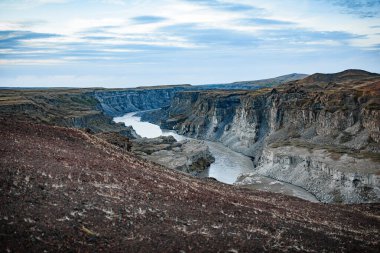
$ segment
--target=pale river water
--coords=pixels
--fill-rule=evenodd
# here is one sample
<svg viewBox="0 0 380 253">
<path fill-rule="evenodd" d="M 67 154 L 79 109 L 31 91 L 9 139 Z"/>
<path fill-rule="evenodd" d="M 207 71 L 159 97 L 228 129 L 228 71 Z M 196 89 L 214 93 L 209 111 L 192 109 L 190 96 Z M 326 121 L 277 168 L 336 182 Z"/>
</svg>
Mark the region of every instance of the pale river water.
<svg viewBox="0 0 380 253">
<path fill-rule="evenodd" d="M 250 158 L 234 151 L 226 147 L 220 143 L 208 141 L 204 141 L 208 146 L 210 151 L 215 158 L 215 162 L 211 165 L 209 169 L 203 172 L 201 176 L 214 178 L 221 182 L 229 184 L 233 184 L 241 174 L 246 173 L 254 172 L 253 164 Z M 314 202 L 319 202 L 313 195 L 301 188 L 293 185 L 275 180 L 261 175 L 254 176 L 253 184 L 247 187 L 254 189 L 269 191 L 274 192 L 278 192 L 308 200 Z M 147 122 L 141 122 L 140 117 L 136 116 L 136 112 L 132 112 L 120 117 L 115 117 L 114 121 L 123 123 L 127 126 L 132 126 L 137 133 L 142 137 L 152 138 L 157 137 L 162 135 L 167 136 L 171 135 L 178 141 L 184 140 L 189 138 L 178 134 L 170 130 L 163 130 L 157 125 Z"/>
</svg>

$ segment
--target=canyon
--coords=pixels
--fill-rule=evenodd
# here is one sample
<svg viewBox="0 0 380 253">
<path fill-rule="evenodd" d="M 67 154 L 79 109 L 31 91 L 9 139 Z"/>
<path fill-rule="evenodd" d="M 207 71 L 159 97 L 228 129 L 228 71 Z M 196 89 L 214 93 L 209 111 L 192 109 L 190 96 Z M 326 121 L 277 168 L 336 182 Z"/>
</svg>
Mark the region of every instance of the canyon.
<svg viewBox="0 0 380 253">
<path fill-rule="evenodd" d="M 65 251 L 72 249 L 91 251 L 98 249 L 119 252 L 127 247 L 133 251 L 146 251 L 150 249 L 166 249 L 171 252 L 186 251 L 214 251 L 222 249 L 227 252 L 246 251 L 335 251 L 375 252 L 379 245 L 380 147 L 380 75 L 359 70 L 348 70 L 333 74 L 315 74 L 302 79 L 290 80 L 265 86 L 260 85 L 242 89 L 248 82 L 234 87 L 230 84 L 211 89 L 187 85 L 147 87 L 128 89 L 5 89 L 0 91 L 0 172 L 1 176 L 0 195 L 3 206 L 0 213 L 0 243 L 8 251 Z M 252 171 L 241 175 L 233 185 L 224 184 L 211 178 L 198 178 L 193 176 L 206 169 L 213 160 L 204 144 L 205 141 L 215 141 L 252 159 Z M 137 110 L 141 119 L 196 140 L 179 142 L 170 137 L 142 138 L 134 128 L 115 122 L 115 118 Z M 260 176 L 264 176 L 301 187 L 315 196 L 321 203 L 312 203 L 295 197 L 255 190 Z"/>
<path fill-rule="evenodd" d="M 255 164 L 257 173 L 297 185 L 314 194 L 320 201 L 327 202 L 359 203 L 364 202 L 379 202 L 380 194 L 380 169 L 379 165 L 380 117 L 379 105 L 380 89 L 380 75 L 357 70 L 348 70 L 337 74 L 315 74 L 301 80 L 288 83 L 277 87 L 250 91 L 211 90 L 207 91 L 186 91 L 177 93 L 172 100 L 171 105 L 158 112 L 142 114 L 143 119 L 160 124 L 163 128 L 176 130 L 180 134 L 196 138 L 220 142 L 234 150 L 252 157 Z"/>
<path fill-rule="evenodd" d="M 115 124 L 112 118 L 134 111 L 156 110 L 139 113 L 142 119 L 159 125 L 164 129 L 174 130 L 183 135 L 202 140 L 217 141 L 234 150 L 252 158 L 255 168 L 250 175 L 245 175 L 245 182 L 259 174 L 302 187 L 314 195 L 322 202 L 337 202 L 350 203 L 379 202 L 379 155 L 380 149 L 379 75 L 359 70 L 349 70 L 335 74 L 315 74 L 302 79 L 290 81 L 276 86 L 250 90 L 220 89 L 207 90 L 188 85 L 168 86 L 128 89 L 84 89 L 45 91 L 32 90 L 19 92 L 9 91 L 3 92 L 1 114 L 16 118 L 28 118 L 37 122 L 84 129 L 94 133 L 109 132 L 116 132 L 133 140 L 139 137 L 134 130 L 120 123 Z M 172 156 L 172 151 L 166 152 L 166 156 Z M 209 156 L 203 151 L 202 159 Z"/>
</svg>

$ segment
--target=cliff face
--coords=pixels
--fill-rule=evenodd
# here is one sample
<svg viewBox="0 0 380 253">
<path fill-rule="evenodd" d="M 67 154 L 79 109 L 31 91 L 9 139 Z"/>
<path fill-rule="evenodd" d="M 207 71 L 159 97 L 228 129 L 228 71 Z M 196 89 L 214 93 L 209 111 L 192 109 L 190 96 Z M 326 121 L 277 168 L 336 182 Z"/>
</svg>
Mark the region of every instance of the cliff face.
<svg viewBox="0 0 380 253">
<path fill-rule="evenodd" d="M 111 91 L 107 90 L 95 91 L 94 94 L 95 97 L 99 102 L 104 113 L 110 116 L 120 116 L 126 113 L 131 112 L 145 110 L 155 109 L 170 105 L 171 100 L 176 92 L 185 90 L 190 88 L 187 86 L 169 86 L 167 87 L 157 87 L 149 89 L 143 88 L 131 89 L 117 90 Z"/>
<path fill-rule="evenodd" d="M 284 146 L 305 146 L 309 149 L 320 149 L 335 157 L 344 154 L 348 154 L 361 161 L 369 160 L 379 166 L 380 138 L 380 76 L 375 74 L 354 73 L 354 78 L 349 78 L 350 72 L 344 72 L 339 75 L 327 78 L 329 82 L 325 83 L 326 78 L 319 74 L 311 76 L 308 81 L 302 80 L 284 85 L 276 89 L 264 89 L 256 91 L 240 91 L 236 92 L 226 91 L 183 92 L 174 97 L 171 106 L 161 113 L 165 116 L 161 123 L 163 127 L 176 130 L 181 134 L 197 138 L 219 141 L 236 151 L 241 152 L 252 157 L 259 168 L 260 173 L 269 175 L 283 181 L 292 182 L 283 172 L 269 173 L 268 164 L 282 164 L 281 160 L 274 160 L 276 156 L 266 153 L 271 145 Z M 365 198 L 362 193 L 347 194 L 340 190 L 346 186 L 336 188 L 343 202 L 380 201 L 378 189 L 379 183 L 377 179 L 366 184 L 371 194 Z M 299 181 L 295 184 L 308 189 L 322 200 L 328 202 L 334 201 L 340 197 L 323 197 L 329 191 L 321 185 L 317 188 L 307 187 L 307 182 Z M 372 177 L 380 172 L 380 165 L 376 171 L 368 171 L 366 167 L 370 162 L 363 162 L 354 169 L 364 177 Z M 324 178 L 329 182 L 336 182 L 335 176 L 321 169 L 321 173 L 313 174 L 309 180 Z M 308 156 L 311 161 L 309 168 L 317 171 L 321 167 L 316 165 L 319 160 L 312 153 Z M 345 171 L 337 169 L 345 178 L 353 178 Z M 332 169 L 340 166 L 330 165 Z M 343 181 L 336 184 L 345 185 Z M 287 171 L 293 170 L 290 166 Z M 320 190 L 325 193 L 319 194 Z"/>
<path fill-rule="evenodd" d="M 319 149 L 311 150 L 303 147 L 291 146 L 282 146 L 275 148 L 266 148 L 263 153 L 262 158 L 256 172 L 263 175 L 291 183 L 299 186 L 314 194 L 321 202 L 348 203 L 373 202 L 379 202 L 380 190 L 379 162 L 366 158 L 359 159 L 348 154 L 338 156 L 325 149 Z"/>
<path fill-rule="evenodd" d="M 100 102 L 94 97 L 95 91 L 92 89 L 56 89 L 36 90 L 33 89 L 29 90 L 3 90 L 0 94 L 0 117 L 9 118 L 42 123 L 53 125 L 86 129 L 91 132 L 95 133 L 104 132 L 118 132 L 129 137 L 135 138 L 137 135 L 132 128 L 126 127 L 122 124 L 116 124 L 111 116 L 103 114 Z"/>
<path fill-rule="evenodd" d="M 191 174 L 195 176 L 209 167 L 211 163 L 215 161 L 207 145 L 205 145 L 203 141 L 195 140 L 185 140 L 178 142 L 171 136 L 162 136 L 155 138 L 141 138 L 132 140 L 132 147 L 131 151 L 140 157 L 171 169 L 177 170 Z"/>
</svg>

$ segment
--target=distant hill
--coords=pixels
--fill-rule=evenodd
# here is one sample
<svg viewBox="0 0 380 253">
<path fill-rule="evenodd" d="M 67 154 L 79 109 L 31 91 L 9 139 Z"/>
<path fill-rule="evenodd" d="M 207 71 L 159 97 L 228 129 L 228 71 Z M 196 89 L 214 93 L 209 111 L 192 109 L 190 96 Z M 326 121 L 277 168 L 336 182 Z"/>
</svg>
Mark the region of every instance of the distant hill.
<svg viewBox="0 0 380 253">
<path fill-rule="evenodd" d="M 176 88 L 178 87 L 189 88 L 193 86 L 190 84 L 173 84 L 171 85 L 158 85 L 142 86 L 137 86 L 136 89 L 154 89 L 165 88 L 163 89 L 170 88 Z"/>
<path fill-rule="evenodd" d="M 291 81 L 283 85 L 283 87 L 301 87 L 309 89 L 323 89 L 327 88 L 344 89 L 353 88 L 356 86 L 360 86 L 367 82 L 371 82 L 375 79 L 377 80 L 380 76 L 380 74 L 368 72 L 363 70 L 353 69 L 349 69 L 344 71 L 336 73 L 329 74 L 317 73 L 311 75 L 303 79 L 295 81 Z M 377 84 L 375 81 L 373 85 Z"/>
<path fill-rule="evenodd" d="M 305 78 L 304 79 L 299 81 L 298 83 L 302 84 L 311 83 L 315 84 L 317 83 L 336 82 L 340 82 L 358 80 L 360 79 L 372 77 L 379 76 L 379 74 L 368 72 L 363 70 L 353 69 L 349 69 L 344 71 L 336 73 L 330 74 L 316 73 Z"/>
<path fill-rule="evenodd" d="M 285 75 L 273 78 L 257 80 L 249 81 L 240 81 L 231 83 L 221 84 L 214 84 L 198 86 L 198 88 L 203 89 L 256 89 L 266 87 L 272 87 L 277 86 L 281 84 L 302 79 L 309 76 L 305 74 L 294 73 L 286 75 Z"/>
</svg>

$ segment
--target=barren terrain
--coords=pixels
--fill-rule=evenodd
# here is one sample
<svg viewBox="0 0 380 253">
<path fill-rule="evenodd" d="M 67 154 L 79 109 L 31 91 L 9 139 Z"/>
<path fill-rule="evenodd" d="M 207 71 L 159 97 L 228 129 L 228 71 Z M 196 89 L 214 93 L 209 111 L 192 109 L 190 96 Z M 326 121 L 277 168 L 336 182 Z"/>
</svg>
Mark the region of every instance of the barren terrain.
<svg viewBox="0 0 380 253">
<path fill-rule="evenodd" d="M 17 252 L 68 252 L 92 252 L 97 251 L 120 252 L 181 252 L 215 252 L 290 251 L 329 251 L 376 252 L 379 247 L 380 204 L 344 205 L 330 205 L 307 202 L 297 198 L 283 195 L 244 189 L 210 180 L 198 179 L 142 160 L 90 134 L 74 129 L 35 124 L 2 118 L 0 123 L 0 251 Z"/>
</svg>

